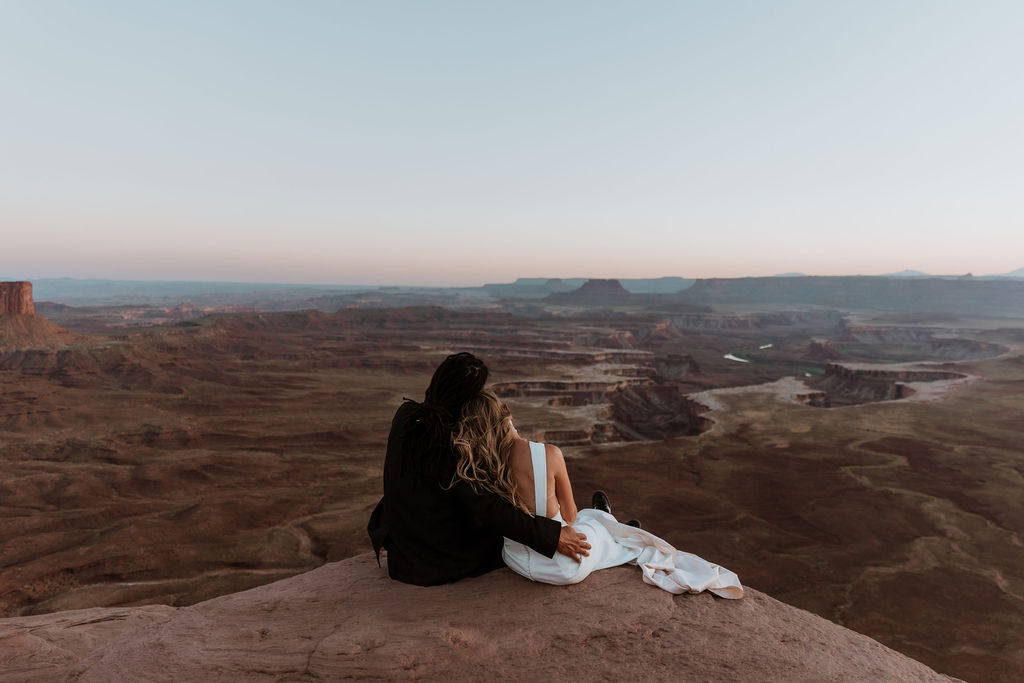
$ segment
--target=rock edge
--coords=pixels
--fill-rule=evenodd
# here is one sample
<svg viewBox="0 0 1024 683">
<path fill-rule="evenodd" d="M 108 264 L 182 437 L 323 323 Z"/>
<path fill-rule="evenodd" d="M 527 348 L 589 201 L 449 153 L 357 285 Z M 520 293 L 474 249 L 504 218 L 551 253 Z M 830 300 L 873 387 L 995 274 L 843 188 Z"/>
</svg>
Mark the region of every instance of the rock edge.
<svg viewBox="0 0 1024 683">
<path fill-rule="evenodd" d="M 624 566 L 598 572 L 580 584 L 563 588 L 532 583 L 506 569 L 448 585 L 424 588 L 391 581 L 369 553 L 326 565 L 298 576 L 187 607 L 152 606 L 90 609 L 0 620 L 0 680 L 37 681 L 183 680 L 294 681 L 347 678 L 480 680 L 492 677 L 529 680 L 563 678 L 762 681 L 955 681 L 871 639 L 750 589 L 742 600 L 721 600 L 709 594 L 674 596 L 643 582 L 636 566 Z"/>
</svg>

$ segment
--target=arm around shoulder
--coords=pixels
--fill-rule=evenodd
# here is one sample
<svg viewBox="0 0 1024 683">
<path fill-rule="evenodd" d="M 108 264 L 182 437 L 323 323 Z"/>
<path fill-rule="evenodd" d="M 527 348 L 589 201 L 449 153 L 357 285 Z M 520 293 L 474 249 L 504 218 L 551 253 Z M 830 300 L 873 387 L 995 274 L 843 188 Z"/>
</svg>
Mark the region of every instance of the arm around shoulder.
<svg viewBox="0 0 1024 683">
<path fill-rule="evenodd" d="M 521 543 L 548 557 L 552 557 L 556 552 L 559 542 L 561 526 L 557 521 L 539 515 L 535 516 L 524 512 L 496 494 L 488 492 L 477 492 L 466 482 L 457 482 L 451 489 L 476 522 L 492 530 L 505 537 Z"/>
</svg>

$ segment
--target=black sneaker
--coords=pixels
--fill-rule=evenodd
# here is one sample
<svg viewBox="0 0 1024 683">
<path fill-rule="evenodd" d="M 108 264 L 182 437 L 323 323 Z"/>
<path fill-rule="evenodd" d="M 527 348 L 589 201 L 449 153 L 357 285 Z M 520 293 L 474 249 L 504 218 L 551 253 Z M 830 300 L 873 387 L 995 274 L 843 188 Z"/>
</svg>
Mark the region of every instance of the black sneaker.
<svg viewBox="0 0 1024 683">
<path fill-rule="evenodd" d="M 599 490 L 593 494 L 591 507 L 605 512 L 611 514 L 611 510 L 609 498 L 604 492 Z"/>
<path fill-rule="evenodd" d="M 632 519 L 627 522 L 628 527 L 629 526 L 634 527 L 640 529 L 642 529 L 642 525 L 640 521 L 636 519 Z"/>
</svg>

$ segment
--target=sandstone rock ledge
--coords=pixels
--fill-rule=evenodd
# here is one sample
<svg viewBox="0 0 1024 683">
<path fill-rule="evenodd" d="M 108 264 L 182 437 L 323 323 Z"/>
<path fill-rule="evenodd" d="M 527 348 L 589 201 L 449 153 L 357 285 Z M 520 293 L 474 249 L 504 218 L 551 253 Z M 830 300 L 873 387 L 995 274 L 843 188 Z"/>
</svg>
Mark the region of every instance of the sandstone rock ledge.
<svg viewBox="0 0 1024 683">
<path fill-rule="evenodd" d="M 390 581 L 371 555 L 361 555 L 265 586 L 181 608 L 158 606 L 88 609 L 0 620 L 0 679 L 7 681 L 129 681 L 407 679 L 453 680 L 586 678 L 596 680 L 804 681 L 953 681 L 863 635 L 748 589 L 746 597 L 737 601 L 718 599 L 709 594 L 674 596 L 642 583 L 638 568 L 627 566 L 598 572 L 577 586 L 559 587 L 533 584 L 507 570 L 445 586 L 421 588 Z"/>
</svg>

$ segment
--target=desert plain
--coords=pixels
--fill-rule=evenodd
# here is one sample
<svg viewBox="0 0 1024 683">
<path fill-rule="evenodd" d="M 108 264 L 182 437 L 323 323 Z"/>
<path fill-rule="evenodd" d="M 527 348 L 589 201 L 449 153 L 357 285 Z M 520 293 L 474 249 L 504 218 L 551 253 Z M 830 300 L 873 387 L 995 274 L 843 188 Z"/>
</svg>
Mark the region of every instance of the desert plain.
<svg viewBox="0 0 1024 683">
<path fill-rule="evenodd" d="M 368 551 L 365 523 L 381 492 L 381 468 L 390 419 L 405 396 L 420 399 L 434 367 L 448 353 L 467 349 L 483 357 L 521 432 L 561 446 L 567 456 L 577 503 L 584 506 L 595 488 L 607 491 L 617 516 L 640 518 L 646 528 L 686 550 L 736 571 L 745 585 L 863 633 L 946 674 L 973 681 L 1014 681 L 1024 667 L 1024 454 L 1024 318 L 1013 315 L 891 311 L 865 306 L 745 304 L 630 297 L 609 285 L 580 292 L 448 306 L 357 306 L 298 311 L 194 314 L 178 321 L 154 315 L 144 324 L 120 325 L 119 306 L 83 308 L 39 304 L 40 312 L 4 315 L 0 350 L 0 617 L 89 607 L 152 604 L 186 605 L 273 581 Z"/>
</svg>

